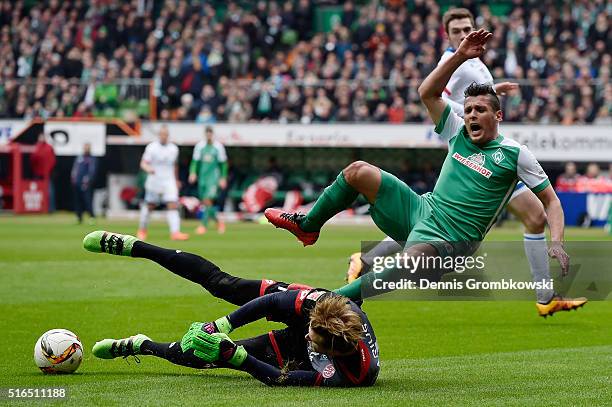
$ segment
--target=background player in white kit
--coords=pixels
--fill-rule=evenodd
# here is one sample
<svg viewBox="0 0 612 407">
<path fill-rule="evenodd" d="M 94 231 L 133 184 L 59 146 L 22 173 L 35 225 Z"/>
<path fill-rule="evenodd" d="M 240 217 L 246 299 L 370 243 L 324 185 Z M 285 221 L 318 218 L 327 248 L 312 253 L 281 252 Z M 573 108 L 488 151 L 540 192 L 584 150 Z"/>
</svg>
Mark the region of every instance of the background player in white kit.
<svg viewBox="0 0 612 407">
<path fill-rule="evenodd" d="M 142 157 L 140 164 L 141 169 L 147 173 L 147 178 L 145 184 L 145 199 L 141 206 L 139 229 L 137 235 L 139 239 L 145 240 L 147 236 L 147 229 L 150 213 L 160 202 L 166 204 L 167 218 L 170 231 L 170 239 L 175 240 L 187 240 L 189 236 L 180 231 L 180 218 L 178 210 L 178 193 L 177 164 L 179 151 L 177 146 L 169 141 L 169 132 L 167 126 L 162 126 L 159 131 L 159 140 L 148 144 Z"/>
<path fill-rule="evenodd" d="M 523 182 L 519 182 L 509 201 L 507 207 L 525 225 L 524 241 L 525 252 L 529 262 L 532 275 L 534 281 L 547 281 L 550 277 L 545 229 L 547 222 L 546 215 L 543 205 L 537 197 Z M 474 82 L 481 84 L 493 84 L 493 78 L 485 64 L 478 57 L 466 61 L 454 72 L 445 88 L 442 97 L 461 118 L 464 114 L 464 92 L 467 87 Z M 443 24 L 448 37 L 450 46 L 443 54 L 438 65 L 450 57 L 455 51 L 466 36 L 475 29 L 474 17 L 470 11 L 464 8 L 451 8 L 443 15 Z M 536 290 L 537 301 L 536 305 L 539 315 L 545 317 L 561 310 L 568 310 L 583 305 L 585 301 L 574 301 L 568 298 L 563 298 L 556 296 L 553 290 L 548 289 Z M 352 255 L 349 263 L 348 280 L 352 281 L 360 275 L 363 267 L 363 263 L 370 264 L 370 259 L 393 249 L 392 238 L 386 238 L 385 247 L 376 248 L 364 256 L 360 252 Z M 503 95 L 512 90 L 518 89 L 518 84 L 509 82 L 504 82 L 493 85 L 497 95 Z M 396 250 L 401 250 L 399 244 Z"/>
</svg>

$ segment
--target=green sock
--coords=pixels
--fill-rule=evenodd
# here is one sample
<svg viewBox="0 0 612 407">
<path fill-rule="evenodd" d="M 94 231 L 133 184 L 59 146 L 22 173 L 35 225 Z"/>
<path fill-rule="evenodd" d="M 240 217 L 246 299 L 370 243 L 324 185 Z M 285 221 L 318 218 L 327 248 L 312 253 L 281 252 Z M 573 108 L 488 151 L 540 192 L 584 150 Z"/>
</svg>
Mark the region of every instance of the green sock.
<svg viewBox="0 0 612 407">
<path fill-rule="evenodd" d="M 208 223 L 208 218 L 209 208 L 204 206 L 202 206 L 201 209 L 201 220 L 200 218 L 201 224 L 205 227 L 207 227 Z"/>
<path fill-rule="evenodd" d="M 214 205 L 210 205 L 212 206 L 208 207 L 208 219 L 212 220 L 217 221 L 217 217 L 216 215 L 217 211 L 215 206 Z"/>
<path fill-rule="evenodd" d="M 361 282 L 362 278 L 360 277 L 354 281 L 341 287 L 332 291 L 337 294 L 342 295 L 354 301 L 361 300 Z"/>
<path fill-rule="evenodd" d="M 388 282 L 398 281 L 398 270 L 395 268 L 385 268 L 382 272 L 378 273 L 369 272 L 352 282 L 333 291 L 336 293 L 344 296 L 354 301 L 362 300 L 364 294 L 367 298 L 384 294 L 395 290 L 387 288 L 376 289 L 374 284 L 375 280 L 387 281 Z M 412 277 L 411 280 L 416 281 L 416 277 Z"/>
<path fill-rule="evenodd" d="M 314 232 L 320 230 L 324 223 L 338 213 L 344 210 L 355 201 L 359 193 L 347 183 L 342 172 L 341 172 L 333 183 L 326 188 L 321 196 L 317 200 L 312 208 L 300 224 L 300 228 L 306 232 Z"/>
</svg>

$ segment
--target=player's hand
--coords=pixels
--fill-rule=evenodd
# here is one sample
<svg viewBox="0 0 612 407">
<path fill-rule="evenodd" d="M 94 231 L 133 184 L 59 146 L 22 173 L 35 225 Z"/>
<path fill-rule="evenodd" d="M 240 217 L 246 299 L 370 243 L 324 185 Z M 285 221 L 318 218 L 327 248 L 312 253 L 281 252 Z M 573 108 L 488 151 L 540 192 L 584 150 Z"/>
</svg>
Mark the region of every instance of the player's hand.
<svg viewBox="0 0 612 407">
<path fill-rule="evenodd" d="M 188 181 L 190 184 L 194 184 L 196 182 L 197 178 L 196 174 L 189 174 Z"/>
<path fill-rule="evenodd" d="M 233 366 L 238 367 L 242 365 L 248 355 L 245 348 L 241 346 L 236 345 L 227 335 L 221 333 L 217 333 L 212 336 L 223 336 L 226 338 L 222 338 L 219 344 L 219 352 L 220 360 Z"/>
<path fill-rule="evenodd" d="M 227 180 L 224 178 L 223 178 L 219 180 L 219 186 L 221 189 L 225 189 L 227 186 Z"/>
<path fill-rule="evenodd" d="M 247 353 L 244 347 L 236 345 L 226 334 L 220 333 L 209 334 L 199 329 L 192 329 L 194 325 L 198 326 L 202 323 L 192 324 L 192 326 L 181 341 L 181 348 L 184 353 L 192 349 L 195 356 L 207 363 L 222 362 L 228 363 L 237 367 L 241 365 L 246 358 Z"/>
<path fill-rule="evenodd" d="M 553 241 L 549 249 L 548 248 L 548 253 L 551 258 L 556 258 L 559 262 L 562 272 L 562 276 L 566 276 L 569 272 L 570 257 L 565 251 L 562 242 L 557 241 Z"/>
<path fill-rule="evenodd" d="M 205 331 L 206 329 L 213 330 L 215 329 L 213 323 L 194 322 L 182 338 L 180 344 L 182 351 L 187 353 L 190 349 L 194 351 L 194 355 L 209 363 L 216 361 L 218 358 L 218 345 L 216 348 L 209 341 L 205 342 L 199 337 L 203 335 L 211 335 Z"/>
<path fill-rule="evenodd" d="M 510 82 L 503 82 L 499 83 L 494 86 L 495 92 L 499 95 L 505 96 L 509 91 L 515 90 L 519 88 L 519 84 L 518 83 Z"/>
<path fill-rule="evenodd" d="M 476 30 L 478 31 L 473 31 L 465 37 L 457 49 L 457 53 L 463 56 L 467 59 L 479 57 L 484 53 L 485 49 L 485 45 L 492 37 L 492 33 L 488 31 L 483 29 Z"/>
</svg>

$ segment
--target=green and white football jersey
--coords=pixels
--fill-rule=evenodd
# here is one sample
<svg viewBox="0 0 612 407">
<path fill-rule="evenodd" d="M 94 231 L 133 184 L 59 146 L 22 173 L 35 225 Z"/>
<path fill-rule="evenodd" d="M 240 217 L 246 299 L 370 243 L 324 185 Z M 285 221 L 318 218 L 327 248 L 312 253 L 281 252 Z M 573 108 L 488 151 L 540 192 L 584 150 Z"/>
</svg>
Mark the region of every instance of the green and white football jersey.
<svg viewBox="0 0 612 407">
<path fill-rule="evenodd" d="M 196 173 L 198 178 L 198 184 L 216 184 L 221 176 L 221 163 L 227 162 L 227 155 L 224 146 L 220 143 L 214 140 L 212 144 L 208 144 L 204 139 L 196 144 L 193 152 L 191 170 L 190 172 Z"/>
<path fill-rule="evenodd" d="M 442 138 L 448 141 L 448 153 L 443 164 L 438 181 L 428 200 L 433 210 L 435 219 L 450 237 L 451 241 L 479 241 L 483 239 L 510 198 L 519 179 L 536 194 L 550 185 L 548 177 L 532 153 L 523 145 L 500 135 L 495 139 L 484 145 L 476 145 L 471 142 L 463 120 L 447 106 L 435 130 Z"/>
</svg>

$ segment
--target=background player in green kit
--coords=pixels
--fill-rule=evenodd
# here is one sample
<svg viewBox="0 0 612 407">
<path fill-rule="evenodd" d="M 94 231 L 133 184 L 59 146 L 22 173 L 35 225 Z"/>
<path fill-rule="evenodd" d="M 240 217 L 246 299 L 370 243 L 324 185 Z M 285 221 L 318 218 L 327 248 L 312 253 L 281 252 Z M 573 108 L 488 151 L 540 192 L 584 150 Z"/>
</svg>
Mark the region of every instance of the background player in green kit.
<svg viewBox="0 0 612 407">
<path fill-rule="evenodd" d="M 419 89 L 419 93 L 436 127 L 435 131 L 449 142 L 449 150 L 433 193 L 419 196 L 396 177 L 370 164 L 358 161 L 351 164 L 341 172 L 334 183 L 327 188 L 307 215 L 285 213 L 275 209 L 266 209 L 266 216 L 275 226 L 287 229 L 306 245 L 316 243 L 320 229 L 327 220 L 350 205 L 361 192 L 370 203 L 372 219 L 381 230 L 396 241 L 408 241 L 404 251 L 408 256 L 444 256 L 469 255 L 487 233 L 520 179 L 538 196 L 546 210 L 552 238 L 550 255 L 558 259 L 565 274 L 568 270 L 570 260 L 563 248 L 564 220 L 561 205 L 546 175 L 533 155 L 526 147 L 498 134 L 498 125 L 502 118 L 499 101 L 491 86 L 474 84 L 466 89 L 465 116 L 463 120 L 453 112 L 441 96 L 445 86 L 456 69 L 466 60 L 480 56 L 491 34 L 483 29 L 469 34 L 453 55 L 437 67 L 424 81 Z M 374 277 L 369 273 L 336 291 L 355 300 L 360 297 L 363 284 L 371 285 Z M 374 276 L 382 280 L 396 269 L 388 269 Z"/>
<path fill-rule="evenodd" d="M 189 183 L 194 184 L 197 179 L 198 191 L 198 196 L 201 201 L 201 223 L 196 230 L 196 234 L 202 234 L 206 233 L 209 218 L 217 222 L 217 228 L 219 233 L 225 233 L 225 225 L 223 221 L 217 217 L 217 211 L 215 205 L 215 201 L 220 189 L 225 189 L 227 186 L 227 174 L 228 170 L 227 161 L 227 155 L 224 146 L 219 142 L 214 139 L 213 129 L 210 125 L 205 128 L 205 139 L 197 143 L 194 149 L 192 160 L 190 166 Z"/>
</svg>

